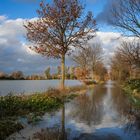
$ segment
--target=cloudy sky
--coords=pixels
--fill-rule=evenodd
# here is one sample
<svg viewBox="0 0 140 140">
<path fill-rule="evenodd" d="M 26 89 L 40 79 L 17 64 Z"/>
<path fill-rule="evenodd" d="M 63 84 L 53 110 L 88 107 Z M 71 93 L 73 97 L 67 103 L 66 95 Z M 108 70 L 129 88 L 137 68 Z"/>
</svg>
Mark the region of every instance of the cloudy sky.
<svg viewBox="0 0 140 140">
<path fill-rule="evenodd" d="M 59 60 L 55 60 L 51 59 L 50 60 L 35 53 L 28 48 L 28 44 L 26 40 L 26 31 L 24 27 L 23 28 L 23 23 L 28 19 L 33 19 L 37 17 L 36 10 L 38 9 L 40 0 L 1 0 L 0 5 L 0 71 L 11 73 L 12 71 L 21 70 L 26 74 L 37 73 L 43 73 L 44 70 L 50 65 L 53 72 L 58 65 L 59 64 Z M 117 30 L 109 25 L 106 20 L 104 16 L 108 14 L 107 5 L 111 4 L 111 0 L 83 0 L 83 3 L 87 4 L 86 5 L 86 11 L 93 11 L 94 15 L 94 16 L 97 20 L 97 25 L 99 29 L 98 33 L 97 31 L 97 36 L 92 40 L 91 41 L 92 43 L 96 41 L 101 43 L 102 46 L 105 53 L 105 59 L 107 63 L 107 61 L 113 53 L 114 49 L 119 45 L 119 38 L 121 35 Z M 67 66 L 74 65 L 74 63 L 70 58 L 67 58 L 66 63 Z"/>
</svg>

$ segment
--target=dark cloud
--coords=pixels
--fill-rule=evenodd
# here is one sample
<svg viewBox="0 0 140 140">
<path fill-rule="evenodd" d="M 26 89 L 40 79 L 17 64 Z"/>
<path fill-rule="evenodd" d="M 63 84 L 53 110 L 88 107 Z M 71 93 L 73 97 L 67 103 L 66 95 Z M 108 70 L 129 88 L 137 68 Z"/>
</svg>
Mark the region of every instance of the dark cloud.
<svg viewBox="0 0 140 140">
<path fill-rule="evenodd" d="M 111 24 L 109 22 L 109 18 L 111 18 L 112 17 L 111 12 L 112 6 L 113 4 L 117 4 L 117 1 L 115 0 L 107 0 L 107 2 L 104 7 L 102 11 L 96 16 L 96 21 L 99 23 Z"/>
</svg>

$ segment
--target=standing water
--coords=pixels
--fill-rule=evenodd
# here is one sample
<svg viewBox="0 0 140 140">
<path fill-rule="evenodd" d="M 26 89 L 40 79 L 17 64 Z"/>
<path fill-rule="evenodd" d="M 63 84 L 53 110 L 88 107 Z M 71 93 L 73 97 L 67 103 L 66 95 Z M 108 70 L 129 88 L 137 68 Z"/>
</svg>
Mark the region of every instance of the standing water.
<svg viewBox="0 0 140 140">
<path fill-rule="evenodd" d="M 38 122 L 37 124 L 33 125 L 26 124 L 26 128 L 19 132 L 12 135 L 9 139 L 20 140 L 140 140 L 140 123 L 133 113 L 134 108 L 131 105 L 129 101 L 121 89 L 112 81 L 108 81 L 106 84 L 98 85 L 93 89 L 88 90 L 86 93 L 81 94 L 69 103 L 66 103 L 59 111 L 52 113 L 46 113 L 43 117 L 42 121 Z"/>
</svg>

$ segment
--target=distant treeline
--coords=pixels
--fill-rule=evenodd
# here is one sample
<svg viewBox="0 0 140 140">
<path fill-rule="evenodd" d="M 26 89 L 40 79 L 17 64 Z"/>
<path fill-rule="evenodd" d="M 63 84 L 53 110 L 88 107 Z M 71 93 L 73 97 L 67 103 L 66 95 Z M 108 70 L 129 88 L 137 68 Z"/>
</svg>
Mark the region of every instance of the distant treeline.
<svg viewBox="0 0 140 140">
<path fill-rule="evenodd" d="M 7 74 L 3 72 L 0 72 L 0 80 L 38 80 L 55 79 L 61 79 L 61 68 L 62 67 L 58 66 L 55 73 L 51 73 L 51 71 L 52 71 L 50 67 L 46 68 L 46 70 L 42 73 L 44 74 L 36 74 L 26 75 L 21 71 L 15 71 L 10 74 Z M 92 73 L 90 73 L 84 70 L 83 68 L 71 66 L 72 67 L 65 67 L 65 78 L 68 79 L 79 79 L 77 80 L 86 79 L 93 79 L 93 77 Z M 94 74 L 95 72 L 94 76 L 94 80 L 98 81 L 106 79 L 106 73 L 105 69 L 100 66 L 99 68 L 98 66 L 97 71 L 95 68 Z"/>
<path fill-rule="evenodd" d="M 3 80 L 24 80 L 25 79 L 24 75 L 22 71 L 17 71 L 13 72 L 11 74 L 7 74 L 3 72 L 0 72 L 0 79 Z"/>
<path fill-rule="evenodd" d="M 45 70 L 43 74 L 38 74 L 26 75 L 21 71 L 15 71 L 10 74 L 4 73 L 5 72 L 0 72 L 0 80 L 39 80 L 54 79 L 61 79 L 61 69 L 59 65 L 57 68 L 57 69 L 56 73 L 51 74 L 51 68 L 49 67 Z M 75 67 L 66 67 L 65 70 L 66 79 L 77 79 L 76 75 L 74 71 L 75 71 Z"/>
</svg>

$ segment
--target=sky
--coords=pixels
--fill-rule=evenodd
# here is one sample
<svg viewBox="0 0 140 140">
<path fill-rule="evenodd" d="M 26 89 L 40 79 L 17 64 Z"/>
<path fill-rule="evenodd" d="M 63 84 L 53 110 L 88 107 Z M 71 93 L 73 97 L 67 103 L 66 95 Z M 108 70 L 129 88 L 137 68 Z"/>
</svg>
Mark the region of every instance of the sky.
<svg viewBox="0 0 140 140">
<path fill-rule="evenodd" d="M 28 44 L 26 40 L 26 30 L 23 26 L 23 23 L 27 20 L 36 18 L 37 16 L 36 10 L 39 8 L 39 4 L 40 0 L 0 0 L 0 71 L 8 73 L 10 73 L 13 71 L 22 70 L 26 75 L 34 73 L 37 74 L 43 73 L 45 69 L 49 66 L 50 66 L 52 71 L 55 71 L 56 68 L 59 64 L 60 60 L 49 59 L 41 56 L 40 55 L 35 53 L 29 49 Z M 85 12 L 89 11 L 89 10 L 93 12 L 94 16 L 97 21 L 97 26 L 99 30 L 95 38 L 91 40 L 91 43 L 98 42 L 100 42 L 103 48 L 104 52 L 105 53 L 104 58 L 107 62 L 113 54 L 115 48 L 119 45 L 118 40 L 120 38 L 121 34 L 114 28 L 107 23 L 105 17 L 107 13 L 108 15 L 107 6 L 112 0 L 83 0 L 83 4 L 85 4 Z M 71 58 L 70 57 L 66 59 L 66 65 L 68 66 L 75 65 Z M 51 0 L 47 0 L 47 2 L 51 3 Z"/>
</svg>

